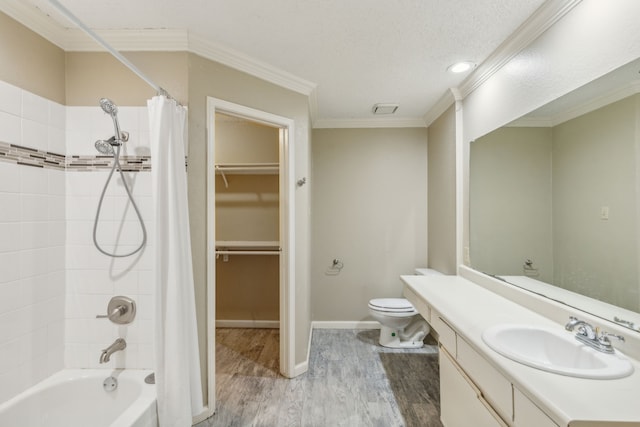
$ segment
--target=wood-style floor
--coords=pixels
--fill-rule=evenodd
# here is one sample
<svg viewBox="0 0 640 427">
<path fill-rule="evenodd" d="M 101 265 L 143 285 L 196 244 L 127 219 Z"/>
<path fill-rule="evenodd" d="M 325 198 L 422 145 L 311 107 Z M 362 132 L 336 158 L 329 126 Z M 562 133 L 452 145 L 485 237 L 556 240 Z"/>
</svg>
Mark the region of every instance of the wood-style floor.
<svg viewBox="0 0 640 427">
<path fill-rule="evenodd" d="M 196 427 L 229 427 L 233 426 L 292 427 L 376 426 L 383 427 L 440 427 L 438 357 L 435 342 L 429 337 L 424 348 L 416 350 L 400 350 L 383 348 L 377 344 L 379 330 L 314 330 L 312 340 L 308 372 L 294 379 L 283 378 L 278 372 L 278 354 L 279 350 L 278 329 L 216 329 L 216 397 L 217 403 L 216 414 Z"/>
</svg>

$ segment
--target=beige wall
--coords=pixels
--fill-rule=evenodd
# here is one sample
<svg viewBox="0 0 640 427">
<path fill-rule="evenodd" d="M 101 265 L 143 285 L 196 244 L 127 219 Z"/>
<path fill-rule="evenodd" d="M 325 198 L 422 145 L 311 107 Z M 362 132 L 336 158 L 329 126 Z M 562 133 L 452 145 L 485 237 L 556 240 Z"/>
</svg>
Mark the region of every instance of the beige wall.
<svg viewBox="0 0 640 427">
<path fill-rule="evenodd" d="M 456 274 L 457 269 L 456 256 L 456 122 L 455 110 L 453 105 L 435 121 L 428 129 L 428 262 L 428 266 L 445 274 Z"/>
<path fill-rule="evenodd" d="M 427 129 L 410 129 L 317 129 L 313 131 L 312 153 L 314 178 L 312 182 L 313 217 L 312 228 L 313 255 L 312 262 L 312 299 L 313 319 L 321 321 L 357 321 L 369 319 L 367 304 L 371 298 L 400 297 L 402 293 L 401 274 L 412 274 L 415 267 L 424 267 L 426 262 L 426 193 Z M 343 260 L 344 268 L 337 274 L 327 273 L 335 257 Z"/>
<path fill-rule="evenodd" d="M 216 241 L 279 241 L 279 178 L 278 174 L 264 175 L 227 174 L 227 187 L 220 175 L 216 176 Z M 253 256 L 241 255 L 221 257 L 216 260 L 216 320 L 279 320 L 279 297 L 280 261 L 278 256 L 264 255 Z M 279 129 L 257 123 L 216 114 L 215 163 L 279 163 Z"/>
<path fill-rule="evenodd" d="M 523 267 L 525 260 L 531 259 L 539 274 L 538 279 L 550 283 L 553 276 L 552 237 L 552 173 L 552 132 L 550 128 L 505 127 L 497 130 L 471 143 L 470 184 L 470 255 L 471 265 L 474 269 L 492 274 L 511 275 L 524 275 Z"/>
<path fill-rule="evenodd" d="M 189 137 L 190 141 L 188 174 L 190 214 L 196 296 L 198 307 L 199 324 L 205 324 L 206 278 L 206 220 L 207 216 L 206 159 L 206 98 L 210 96 L 292 119 L 295 127 L 295 178 L 309 177 L 309 124 L 308 97 L 282 88 L 193 54 L 189 54 Z M 295 202 L 295 303 L 296 317 L 294 321 L 296 345 L 295 352 L 295 364 L 307 361 L 307 351 L 310 331 L 309 280 L 309 204 L 308 185 L 296 189 Z M 203 327 L 198 333 L 207 334 Z"/>
<path fill-rule="evenodd" d="M 64 51 L 6 15 L 0 11 L 0 80 L 4 81 L 38 95 L 64 105 L 65 101 L 65 55 Z"/>
<path fill-rule="evenodd" d="M 146 106 L 147 100 L 156 95 L 155 90 L 118 61 L 109 53 L 93 52 L 66 52 L 66 101 L 69 106 L 95 106 L 100 98 L 106 97 L 112 99 L 118 106 Z M 188 100 L 188 64 L 186 52 L 124 52 L 125 56 L 158 85 L 162 87 L 181 103 L 186 104 Z"/>
<path fill-rule="evenodd" d="M 639 114 L 638 105 L 640 95 L 635 95 L 557 126 L 553 130 L 553 201 L 554 253 L 555 265 L 554 284 L 635 311 L 639 311 L 638 258 L 638 171 L 640 167 L 638 160 L 637 145 L 640 140 Z M 603 206 L 609 207 L 609 219 L 605 221 L 599 218 Z"/>
</svg>

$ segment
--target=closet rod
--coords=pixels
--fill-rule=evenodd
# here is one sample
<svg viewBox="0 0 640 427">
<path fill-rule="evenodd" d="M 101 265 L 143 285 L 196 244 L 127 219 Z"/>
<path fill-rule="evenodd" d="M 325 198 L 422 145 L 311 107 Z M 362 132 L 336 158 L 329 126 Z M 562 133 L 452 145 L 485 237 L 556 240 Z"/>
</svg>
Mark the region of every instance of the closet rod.
<svg viewBox="0 0 640 427">
<path fill-rule="evenodd" d="M 278 255 L 282 252 L 278 250 L 269 251 L 265 250 L 247 251 L 237 250 L 216 250 L 215 253 L 217 255 Z"/>
</svg>

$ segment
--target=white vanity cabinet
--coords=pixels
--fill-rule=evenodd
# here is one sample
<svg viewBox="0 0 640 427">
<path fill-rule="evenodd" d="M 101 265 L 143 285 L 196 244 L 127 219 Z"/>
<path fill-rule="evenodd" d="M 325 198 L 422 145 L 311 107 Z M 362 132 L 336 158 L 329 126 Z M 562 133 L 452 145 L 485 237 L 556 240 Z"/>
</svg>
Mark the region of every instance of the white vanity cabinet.
<svg viewBox="0 0 640 427">
<path fill-rule="evenodd" d="M 487 427 L 506 427 L 507 425 L 498 415 L 492 407 L 483 397 L 481 392 L 442 346 L 439 354 L 440 372 L 440 385 L 441 419 L 444 427 L 464 427 L 468 426 Z"/>
<path fill-rule="evenodd" d="M 441 419 L 444 427 L 559 427 L 551 419 L 522 393 L 463 338 L 438 311 L 430 307 L 431 322 L 433 329 L 439 334 L 440 356 L 440 385 Z"/>
</svg>

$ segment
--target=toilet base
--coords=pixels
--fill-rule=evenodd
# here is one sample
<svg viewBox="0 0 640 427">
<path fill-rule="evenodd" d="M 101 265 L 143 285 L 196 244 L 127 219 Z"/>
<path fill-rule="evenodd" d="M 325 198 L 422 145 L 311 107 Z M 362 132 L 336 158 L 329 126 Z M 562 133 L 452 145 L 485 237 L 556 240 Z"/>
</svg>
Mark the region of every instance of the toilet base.
<svg viewBox="0 0 640 427">
<path fill-rule="evenodd" d="M 382 325 L 381 326 L 380 333 L 379 344 L 385 347 L 392 348 L 422 348 L 424 344 L 422 340 L 424 339 L 425 334 L 416 334 L 415 339 L 401 340 L 400 335 L 401 331 Z"/>
</svg>

